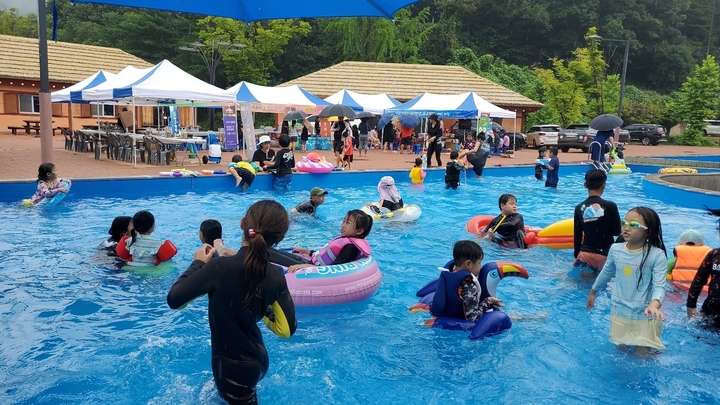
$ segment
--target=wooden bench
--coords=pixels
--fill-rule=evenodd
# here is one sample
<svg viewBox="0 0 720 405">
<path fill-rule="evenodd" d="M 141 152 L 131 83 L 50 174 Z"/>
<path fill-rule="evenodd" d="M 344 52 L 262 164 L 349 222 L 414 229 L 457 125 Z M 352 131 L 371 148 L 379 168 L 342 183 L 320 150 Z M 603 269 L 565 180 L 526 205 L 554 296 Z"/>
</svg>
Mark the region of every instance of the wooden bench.
<svg viewBox="0 0 720 405">
<path fill-rule="evenodd" d="M 21 126 L 22 127 L 11 126 L 6 127 L 11 130 L 13 135 L 17 135 L 17 131 L 20 130 L 25 130 L 25 127 Z"/>
</svg>

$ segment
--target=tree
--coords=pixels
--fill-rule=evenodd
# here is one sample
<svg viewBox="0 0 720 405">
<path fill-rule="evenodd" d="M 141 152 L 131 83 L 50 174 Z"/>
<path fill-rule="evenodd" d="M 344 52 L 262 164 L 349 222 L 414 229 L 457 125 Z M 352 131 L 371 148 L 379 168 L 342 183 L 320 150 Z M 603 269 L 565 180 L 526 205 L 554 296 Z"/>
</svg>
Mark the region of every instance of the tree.
<svg viewBox="0 0 720 405">
<path fill-rule="evenodd" d="M 0 9 L 0 34 L 26 37 L 31 38 L 37 38 L 37 17 L 35 14 L 31 14 L 24 16 L 19 15 L 19 12 L 17 8 L 11 8 L 9 9 Z"/>
<path fill-rule="evenodd" d="M 708 55 L 700 66 L 696 66 L 693 74 L 683 83 L 678 106 L 684 120 L 687 124 L 686 129 L 682 135 L 681 142 L 686 145 L 702 146 L 710 142 L 703 135 L 703 131 L 706 125 L 704 119 L 716 118 L 718 113 L 720 86 L 720 69 L 712 55 Z"/>
<path fill-rule="evenodd" d="M 307 35 L 310 31 L 310 26 L 306 21 L 292 20 L 273 20 L 265 22 L 255 22 L 248 24 L 239 21 L 223 18 L 207 17 L 197 21 L 200 27 L 199 38 L 205 42 L 220 41 L 237 42 L 246 45 L 240 52 L 225 53 L 223 59 L 226 74 L 230 82 L 247 81 L 261 85 L 268 84 L 272 74 L 276 71 L 274 64 L 276 57 L 284 52 L 286 46 L 294 36 L 302 37 Z"/>
<path fill-rule="evenodd" d="M 551 59 L 553 69 L 534 68 L 535 74 L 543 81 L 542 88 L 547 99 L 545 103 L 547 107 L 553 111 L 559 119 L 561 126 L 565 127 L 570 124 L 578 121 L 582 117 L 581 108 L 586 102 L 583 92 L 582 86 L 577 82 L 571 70 L 565 65 L 562 59 Z"/>
</svg>

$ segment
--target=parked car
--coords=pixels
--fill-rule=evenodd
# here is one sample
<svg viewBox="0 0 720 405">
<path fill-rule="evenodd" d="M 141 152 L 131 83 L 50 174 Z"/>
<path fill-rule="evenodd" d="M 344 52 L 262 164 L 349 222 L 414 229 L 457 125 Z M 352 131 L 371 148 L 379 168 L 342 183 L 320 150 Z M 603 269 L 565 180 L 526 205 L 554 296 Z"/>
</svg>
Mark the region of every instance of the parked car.
<svg viewBox="0 0 720 405">
<path fill-rule="evenodd" d="M 574 148 L 581 149 L 582 153 L 587 153 L 589 151 L 589 147 L 597 131 L 589 127 L 589 124 L 572 124 L 565 129 L 560 131 L 558 135 L 558 147 L 563 152 L 568 152 L 570 148 Z M 624 129 L 620 131 L 618 142 L 625 143 L 629 143 L 630 139 L 630 133 Z"/>
<path fill-rule="evenodd" d="M 629 132 L 631 141 L 638 141 L 645 145 L 657 145 L 658 143 L 667 141 L 665 130 L 660 124 L 631 124 L 623 128 Z"/>
<path fill-rule="evenodd" d="M 558 134 L 561 129 L 558 125 L 538 125 L 530 128 L 527 134 L 527 139 L 528 145 L 532 145 L 533 148 L 539 148 L 540 146 L 557 145 L 558 143 Z"/>
<path fill-rule="evenodd" d="M 503 135 L 506 134 L 509 136 L 510 143 L 509 150 L 519 150 L 527 146 L 527 139 L 526 135 L 520 132 L 511 131 L 504 128 L 499 124 L 495 122 L 492 122 L 492 128 L 494 133 Z"/>
<path fill-rule="evenodd" d="M 707 123 L 706 127 L 703 131 L 704 135 L 707 136 L 720 136 L 720 120 L 703 120 Z"/>
</svg>

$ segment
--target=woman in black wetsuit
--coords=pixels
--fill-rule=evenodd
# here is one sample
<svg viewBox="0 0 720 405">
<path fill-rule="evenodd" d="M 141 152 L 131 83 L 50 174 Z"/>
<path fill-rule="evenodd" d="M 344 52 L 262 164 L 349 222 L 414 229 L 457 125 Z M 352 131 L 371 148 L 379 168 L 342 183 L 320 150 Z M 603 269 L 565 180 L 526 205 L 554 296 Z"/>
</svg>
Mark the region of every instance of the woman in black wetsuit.
<svg viewBox="0 0 720 405">
<path fill-rule="evenodd" d="M 283 240 L 289 226 L 287 211 L 278 202 L 264 199 L 252 205 L 240 223 L 243 234 L 242 248 L 233 256 L 212 258 L 215 249 L 206 243 L 195 254 L 195 259 L 190 266 L 171 288 L 167 297 L 168 307 L 176 309 L 205 294 L 209 296 L 208 308 L 212 351 L 212 367 L 215 383 L 220 396 L 230 404 L 257 404 L 256 384 L 263 378 L 269 367 L 269 360 L 257 322 L 262 318 L 268 328 L 280 337 L 289 338 L 296 330 L 295 310 L 282 270 L 269 262 L 268 248 Z"/>
</svg>

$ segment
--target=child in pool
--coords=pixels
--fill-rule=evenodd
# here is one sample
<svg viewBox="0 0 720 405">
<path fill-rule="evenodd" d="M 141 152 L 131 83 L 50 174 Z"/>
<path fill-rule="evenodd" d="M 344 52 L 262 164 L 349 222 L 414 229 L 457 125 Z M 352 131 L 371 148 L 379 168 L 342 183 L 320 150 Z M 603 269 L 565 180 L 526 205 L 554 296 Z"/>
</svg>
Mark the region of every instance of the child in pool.
<svg viewBox="0 0 720 405">
<path fill-rule="evenodd" d="M 704 244 L 704 239 L 702 234 L 696 230 L 692 229 L 687 229 L 680 234 L 677 245 L 673 250 L 674 257 L 668 260 L 668 278 L 676 282 L 682 282 L 689 285 L 693 280 L 699 267 L 707 255 L 712 249 Z"/>
<path fill-rule="evenodd" d="M 466 170 L 466 166 L 458 161 L 459 155 L 458 151 L 452 151 L 450 154 L 451 161 L 446 164 L 445 181 L 446 185 L 446 189 L 448 188 L 457 189 L 460 181 L 460 173 Z"/>
<path fill-rule="evenodd" d="M 486 227 L 480 237 L 490 238 L 501 243 L 506 242 L 516 243 L 519 248 L 526 248 L 524 240 L 525 234 L 524 220 L 521 214 L 517 213 L 517 198 L 511 194 L 504 194 L 500 196 L 498 203 L 502 214 L 493 219 Z M 495 237 L 496 232 L 501 238 Z"/>
<path fill-rule="evenodd" d="M 720 247 L 712 250 L 707 254 L 697 270 L 689 289 L 686 305 L 688 319 L 699 315 L 697 308 L 697 301 L 704 286 L 710 280 L 707 297 L 703 302 L 701 310 L 703 316 L 716 328 L 720 327 L 720 268 L 717 267 L 720 262 Z M 710 214 L 720 216 L 720 209 L 708 209 Z"/>
<path fill-rule="evenodd" d="M 665 349 L 660 339 L 662 332 L 662 321 L 665 317 L 660 308 L 665 296 L 667 260 L 660 219 L 655 211 L 646 207 L 636 207 L 629 211 L 622 222 L 622 235 L 625 242 L 611 245 L 606 263 L 594 283 L 587 300 L 588 311 L 594 307 L 597 290 L 606 285 L 614 276 L 615 282 L 611 304 L 611 317 L 610 340 L 617 345 L 635 346 L 638 354 L 647 354 L 647 348 Z"/>
<path fill-rule="evenodd" d="M 132 220 L 134 229 L 131 232 L 131 238 L 126 239 L 126 248 L 133 260 L 127 263 L 134 266 L 154 266 L 156 262 L 158 250 L 161 248 L 162 242 L 153 238 L 149 235 L 155 230 L 155 223 L 154 216 L 148 211 L 143 210 L 138 212 L 134 215 Z M 120 248 L 120 243 L 117 247 Z"/>
<path fill-rule="evenodd" d="M 273 185 L 273 189 L 281 191 L 290 189 L 292 181 L 292 172 L 295 167 L 295 161 L 293 151 L 289 149 L 290 140 L 288 136 L 280 136 L 278 142 L 282 149 L 277 153 L 275 161 L 272 165 L 266 165 L 264 168 L 265 171 L 273 170 L 277 170 Z"/>
<path fill-rule="evenodd" d="M 545 167 L 549 162 L 548 153 L 547 147 L 543 146 L 538 149 L 538 157 L 536 161 L 535 170 L 535 175 L 536 179 L 541 180 L 543 179 L 543 171 Z"/>
<path fill-rule="evenodd" d="M 422 168 L 422 158 L 416 158 L 414 163 L 415 163 L 409 174 L 410 179 L 413 184 L 422 184 L 426 176 L 426 172 Z"/>
<path fill-rule="evenodd" d="M 381 198 L 377 206 L 377 207 L 386 209 L 392 211 L 403 208 L 404 203 L 395 185 L 394 178 L 390 176 L 383 176 L 380 181 L 377 188 Z"/>
<path fill-rule="evenodd" d="M 482 300 L 480 299 L 482 291 L 477 278 L 480 272 L 484 255 L 482 248 L 477 243 L 467 240 L 456 242 L 453 249 L 454 268 L 453 273 L 442 271 L 437 290 L 443 289 L 447 294 L 436 294 L 435 297 L 451 297 L 455 301 L 456 295 L 462 301 L 462 305 L 448 305 L 444 303 L 438 305 L 432 304 L 431 309 L 432 315 L 475 321 L 482 317 L 484 313 L 498 306 L 504 306 L 503 302 L 495 297 L 490 296 Z M 465 277 L 460 282 L 456 288 L 451 279 L 456 277 L 463 272 L 467 272 Z M 432 312 L 432 309 L 442 308 L 446 310 L 441 313 Z"/>
<path fill-rule="evenodd" d="M 550 161 L 544 166 L 547 170 L 547 176 L 546 180 L 545 187 L 557 188 L 559 180 L 559 167 L 560 165 L 558 157 L 558 147 L 551 147 L 549 149 L 549 153 Z"/>
<path fill-rule="evenodd" d="M 202 244 L 214 245 L 215 240 L 222 240 L 222 226 L 219 221 L 213 219 L 209 219 L 202 222 L 199 229 L 198 236 Z M 219 252 L 216 250 L 213 255 L 213 257 L 218 256 Z"/>
<path fill-rule="evenodd" d="M 371 250 L 365 238 L 367 237 L 371 230 L 373 220 L 369 215 L 360 210 L 350 210 L 346 215 L 341 225 L 340 236 L 334 239 L 317 251 L 299 247 L 293 248 L 293 252 L 311 257 L 307 264 L 294 264 L 289 266 L 288 272 L 295 272 L 303 268 L 318 266 L 322 266 L 342 264 L 348 263 L 370 255 Z"/>
<path fill-rule="evenodd" d="M 243 183 L 243 191 L 250 187 L 255 178 L 256 173 L 260 170 L 254 162 L 252 163 L 244 162 L 241 155 L 234 155 L 232 158 L 232 162 L 228 164 L 228 171 L 236 178 L 236 187 Z"/>
<path fill-rule="evenodd" d="M 71 185 L 71 181 L 66 179 L 58 178 L 56 169 L 54 164 L 50 163 L 44 163 L 39 166 L 37 183 L 38 183 L 36 192 L 29 200 L 29 205 L 36 205 L 46 199 L 52 198 L 59 193 L 68 194 L 68 189 Z"/>
<path fill-rule="evenodd" d="M 110 236 L 107 240 L 100 244 L 99 248 L 104 249 L 110 249 L 114 252 L 116 246 L 120 241 L 123 236 L 130 236 L 133 229 L 133 225 L 132 218 L 128 216 L 119 216 L 114 219 L 108 232 Z"/>
</svg>

